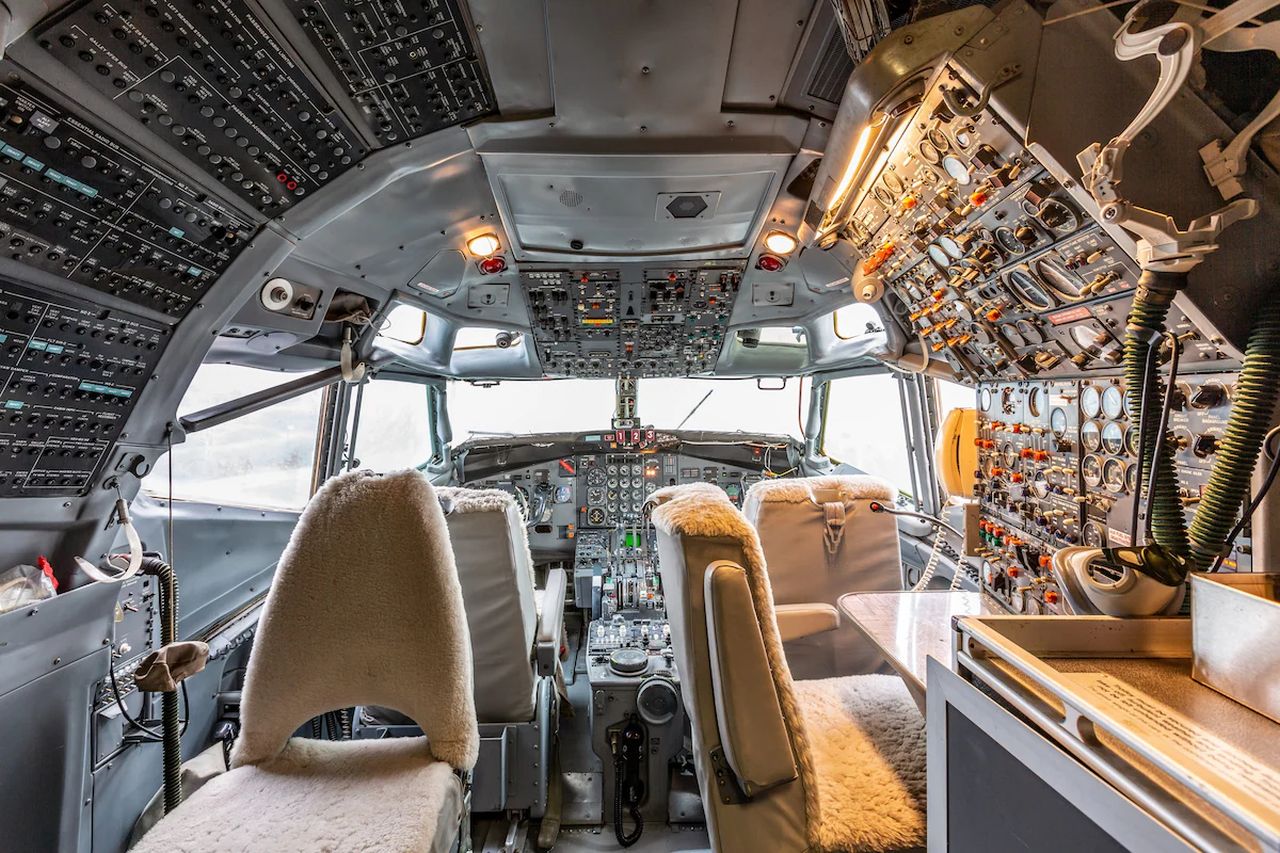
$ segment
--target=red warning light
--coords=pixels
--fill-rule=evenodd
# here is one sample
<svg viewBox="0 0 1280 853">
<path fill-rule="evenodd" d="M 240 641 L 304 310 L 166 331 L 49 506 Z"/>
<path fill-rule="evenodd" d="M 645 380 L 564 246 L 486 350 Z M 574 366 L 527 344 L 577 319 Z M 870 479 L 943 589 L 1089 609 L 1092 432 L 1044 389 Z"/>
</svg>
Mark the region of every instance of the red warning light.
<svg viewBox="0 0 1280 853">
<path fill-rule="evenodd" d="M 786 263 L 783 259 L 773 255 L 767 254 L 762 254 L 758 259 L 756 267 L 766 272 L 775 272 L 779 271 L 784 267 Z"/>
<path fill-rule="evenodd" d="M 500 273 L 506 270 L 507 266 L 506 261 L 500 256 L 494 256 L 483 259 L 478 262 L 478 268 L 483 274 L 488 275 Z"/>
</svg>

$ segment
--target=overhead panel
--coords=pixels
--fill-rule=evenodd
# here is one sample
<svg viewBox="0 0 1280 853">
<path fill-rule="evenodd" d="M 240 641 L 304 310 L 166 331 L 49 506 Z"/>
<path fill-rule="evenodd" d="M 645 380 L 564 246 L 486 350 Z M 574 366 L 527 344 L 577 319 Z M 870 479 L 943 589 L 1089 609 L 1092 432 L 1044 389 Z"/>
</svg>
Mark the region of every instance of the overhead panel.
<svg viewBox="0 0 1280 853">
<path fill-rule="evenodd" d="M 356 134 L 332 103 L 304 73 L 264 23 L 243 0 L 125 0 L 117 2 L 92 1 L 76 4 L 37 32 L 40 45 L 91 86 L 98 90 L 216 181 L 264 214 L 273 217 L 353 165 L 365 152 Z"/>
<path fill-rule="evenodd" d="M 425 134 L 495 112 L 494 101 L 459 6 L 454 0 L 371 0 L 355 4 L 333 0 L 288 0 L 287 5 L 338 80 L 343 82 L 372 134 L 384 145 Z"/>
<path fill-rule="evenodd" d="M 645 158 L 609 156 L 486 154 L 483 159 L 518 258 L 545 252 L 638 257 L 713 252 L 741 255 L 749 246 L 773 200 L 791 157 L 777 154 L 727 155 L 655 155 Z"/>
<path fill-rule="evenodd" d="M 8 83 L 0 84 L 0 247 L 12 259 L 175 318 L 183 316 L 246 244 L 252 226 L 237 214 L 173 174 L 141 161 L 107 133 L 59 109 L 48 96 L 32 90 L 10 66 L 0 66 Z"/>
</svg>

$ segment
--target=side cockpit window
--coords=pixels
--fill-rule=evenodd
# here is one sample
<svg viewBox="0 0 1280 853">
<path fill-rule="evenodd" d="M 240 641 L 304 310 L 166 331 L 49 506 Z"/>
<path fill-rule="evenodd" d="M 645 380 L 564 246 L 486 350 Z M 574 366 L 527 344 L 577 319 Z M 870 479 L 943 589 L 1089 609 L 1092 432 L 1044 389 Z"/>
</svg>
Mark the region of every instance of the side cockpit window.
<svg viewBox="0 0 1280 853">
<path fill-rule="evenodd" d="M 172 469 L 173 498 L 183 501 L 289 510 L 301 509 L 310 496 L 323 391 L 319 389 L 190 435 L 160 459 L 142 484 L 147 493 L 163 499 L 168 496 L 170 465 Z M 211 363 L 200 366 L 177 411 L 183 416 L 288 381 L 291 375 L 243 366 Z"/>
</svg>

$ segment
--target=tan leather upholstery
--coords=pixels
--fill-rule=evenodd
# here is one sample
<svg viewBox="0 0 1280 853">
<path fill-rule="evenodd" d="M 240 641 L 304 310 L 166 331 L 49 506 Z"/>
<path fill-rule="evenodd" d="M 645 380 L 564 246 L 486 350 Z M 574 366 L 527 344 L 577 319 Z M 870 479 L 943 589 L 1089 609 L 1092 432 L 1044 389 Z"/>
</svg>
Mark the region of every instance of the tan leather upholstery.
<svg viewBox="0 0 1280 853">
<path fill-rule="evenodd" d="M 736 773 L 745 793 L 752 796 L 783 783 L 793 781 L 799 775 L 761 633 L 757 627 L 745 569 L 733 562 L 715 562 L 706 571 L 704 592 L 708 625 L 708 650 L 712 664 L 711 673 L 716 702 L 716 716 L 726 760 Z"/>
<path fill-rule="evenodd" d="M 337 476 L 324 485 L 304 510 L 278 566 L 263 612 L 249 665 L 241 709 L 242 729 L 232 756 L 233 769 L 206 784 L 190 800 L 159 822 L 135 849 L 149 853 L 172 851 L 368 849 L 445 850 L 457 836 L 462 797 L 455 771 L 473 767 L 480 743 L 471 691 L 471 657 L 462 600 L 443 514 L 431 484 L 417 470 L 380 475 L 360 470 Z M 358 741 L 335 743 L 290 737 L 294 730 L 319 713 L 370 702 L 398 708 L 418 723 L 427 736 L 386 742 Z"/>
<path fill-rule="evenodd" d="M 690 719 L 695 765 L 714 849 L 736 853 L 826 853 L 899 849 L 923 843 L 924 721 L 900 679 L 880 674 L 793 683 L 781 643 L 766 564 L 756 532 L 720 489 L 705 483 L 659 490 L 653 497 L 659 561 L 683 702 Z"/>
<path fill-rule="evenodd" d="M 872 500 L 892 500 L 893 488 L 873 477 L 829 476 L 811 478 L 763 481 L 749 489 L 743 512 L 757 531 L 766 559 L 775 600 L 780 605 L 826 604 L 834 608 L 840 596 L 852 591 L 902 589 L 902 565 L 896 525 L 892 516 L 869 510 Z M 786 654 L 794 678 L 802 679 L 875 672 L 883 666 L 883 657 L 852 625 L 843 625 L 831 632 L 784 639 Z"/>
<path fill-rule="evenodd" d="M 532 663 L 533 648 L 538 621 L 531 558 L 524 530 L 524 522 L 513 497 L 503 491 L 444 487 L 437 489 L 446 505 L 452 507 L 446 516 L 470 630 L 474 667 L 474 693 L 477 717 L 481 723 L 527 721 L 534 717 L 536 677 Z"/>
<path fill-rule="evenodd" d="M 840 626 L 840 615 L 838 609 L 828 604 L 820 603 L 789 604 L 775 604 L 775 615 L 781 640 L 785 643 L 835 630 Z"/>
</svg>

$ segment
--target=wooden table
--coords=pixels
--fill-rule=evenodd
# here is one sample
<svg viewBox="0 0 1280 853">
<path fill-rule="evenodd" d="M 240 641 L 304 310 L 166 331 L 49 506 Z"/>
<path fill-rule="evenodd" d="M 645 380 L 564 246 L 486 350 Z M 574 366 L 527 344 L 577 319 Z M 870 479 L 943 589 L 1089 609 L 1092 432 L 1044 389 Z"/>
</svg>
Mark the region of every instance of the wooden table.
<svg viewBox="0 0 1280 853">
<path fill-rule="evenodd" d="M 837 603 L 841 611 L 884 655 L 887 661 L 901 676 L 923 712 L 927 658 L 931 656 L 948 665 L 951 659 L 952 622 L 955 617 L 999 614 L 1006 612 L 997 602 L 983 593 L 963 591 L 927 591 L 921 592 L 892 591 L 888 592 L 854 592 L 842 596 Z"/>
</svg>

